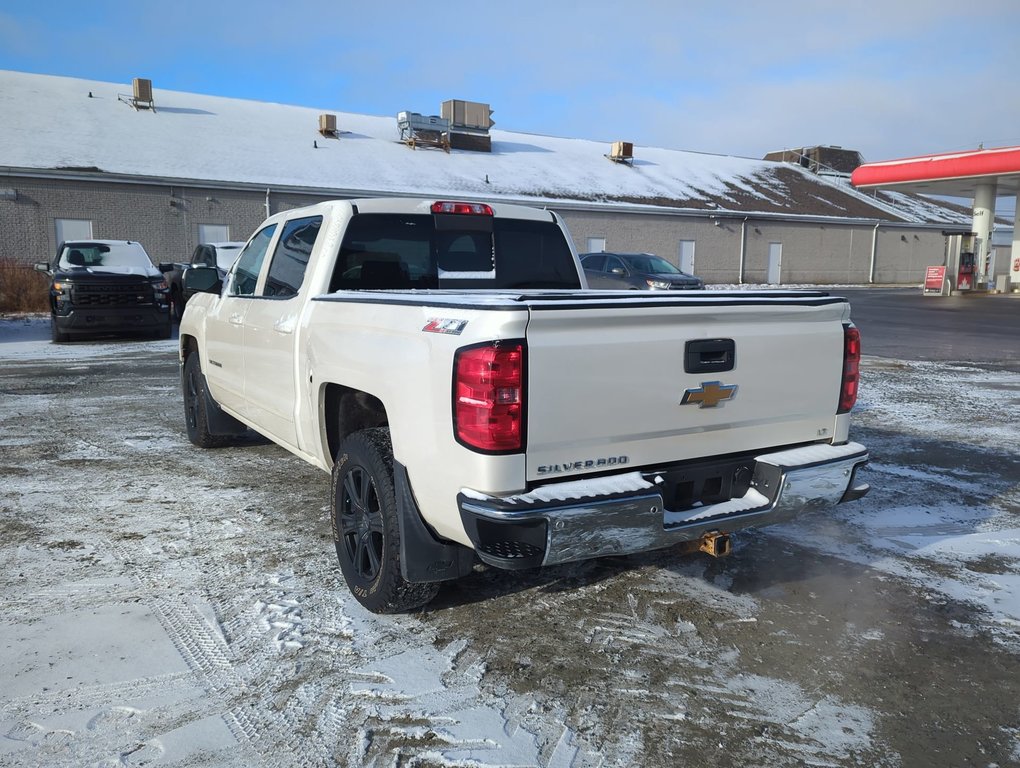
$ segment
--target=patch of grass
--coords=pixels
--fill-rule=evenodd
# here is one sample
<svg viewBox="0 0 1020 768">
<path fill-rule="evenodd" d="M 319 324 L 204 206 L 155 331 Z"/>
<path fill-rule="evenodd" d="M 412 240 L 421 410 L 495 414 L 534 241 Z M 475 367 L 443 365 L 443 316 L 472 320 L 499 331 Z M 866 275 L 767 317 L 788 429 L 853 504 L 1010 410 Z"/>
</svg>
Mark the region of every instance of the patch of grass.
<svg viewBox="0 0 1020 768">
<path fill-rule="evenodd" d="M 41 535 L 39 530 L 32 526 L 14 519 L 4 517 L 0 519 L 0 535 L 6 543 L 23 544 L 37 541 Z M 6 513 L 9 511 L 5 509 L 0 511 Z"/>
<path fill-rule="evenodd" d="M 993 554 L 987 554 L 975 559 L 970 560 L 964 563 L 967 570 L 978 573 L 997 575 L 1016 573 L 1020 565 L 1020 561 L 1010 557 Z"/>
<path fill-rule="evenodd" d="M 84 543 L 74 540 L 61 540 L 63 541 L 49 542 L 45 544 L 46 548 L 67 551 L 86 548 Z"/>
<path fill-rule="evenodd" d="M 49 310 L 49 299 L 48 294 L 49 282 L 47 276 L 34 270 L 32 265 L 18 262 L 8 257 L 0 259 L 0 312 L 45 312 Z"/>
</svg>

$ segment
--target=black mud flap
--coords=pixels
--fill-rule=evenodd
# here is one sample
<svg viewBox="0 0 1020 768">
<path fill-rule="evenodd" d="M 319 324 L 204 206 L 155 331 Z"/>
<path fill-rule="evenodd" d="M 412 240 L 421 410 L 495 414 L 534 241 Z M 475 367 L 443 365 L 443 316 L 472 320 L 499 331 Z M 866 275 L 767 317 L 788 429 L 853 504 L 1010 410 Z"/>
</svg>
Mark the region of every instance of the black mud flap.
<svg viewBox="0 0 1020 768">
<path fill-rule="evenodd" d="M 207 386 L 205 391 L 206 403 L 207 426 L 210 434 L 218 436 L 238 436 L 244 434 L 247 430 L 247 426 L 222 410 L 209 394 Z"/>
<path fill-rule="evenodd" d="M 457 579 L 471 573 L 475 560 L 475 551 L 459 544 L 438 539 L 426 525 L 418 509 L 409 484 L 406 468 L 394 460 L 393 466 L 394 484 L 400 532 L 401 560 L 404 579 L 413 583 L 436 582 Z"/>
</svg>

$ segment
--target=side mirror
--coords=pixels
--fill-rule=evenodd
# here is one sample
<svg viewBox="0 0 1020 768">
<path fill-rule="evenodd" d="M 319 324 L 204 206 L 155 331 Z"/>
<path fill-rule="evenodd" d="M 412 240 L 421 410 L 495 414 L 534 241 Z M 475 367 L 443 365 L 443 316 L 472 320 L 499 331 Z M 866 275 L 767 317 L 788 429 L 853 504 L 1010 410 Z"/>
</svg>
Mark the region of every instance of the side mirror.
<svg viewBox="0 0 1020 768">
<path fill-rule="evenodd" d="M 37 271 L 49 274 L 51 273 L 50 267 L 49 263 L 45 262 L 34 263 L 34 269 Z"/>
<path fill-rule="evenodd" d="M 176 268 L 176 265 L 172 263 L 164 263 L 162 262 L 157 265 L 157 269 L 162 273 L 166 273 L 171 272 Z"/>
<path fill-rule="evenodd" d="M 203 254 L 196 259 L 192 261 L 191 266 L 194 267 L 215 267 L 212 257 L 208 254 Z"/>
<path fill-rule="evenodd" d="M 626 274 L 624 269 L 620 267 L 615 267 L 610 270 L 610 273 L 619 276 L 625 276 Z"/>
<path fill-rule="evenodd" d="M 210 293 L 219 294 L 222 290 L 222 281 L 216 268 L 201 266 L 194 266 L 183 273 L 183 290 L 185 303 L 194 293 Z"/>
</svg>

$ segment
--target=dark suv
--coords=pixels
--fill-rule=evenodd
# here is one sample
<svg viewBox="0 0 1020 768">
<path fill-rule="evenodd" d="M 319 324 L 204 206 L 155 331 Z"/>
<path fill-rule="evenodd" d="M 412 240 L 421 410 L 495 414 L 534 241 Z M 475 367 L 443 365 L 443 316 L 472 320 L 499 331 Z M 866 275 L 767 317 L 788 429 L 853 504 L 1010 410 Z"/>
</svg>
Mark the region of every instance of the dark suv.
<svg viewBox="0 0 1020 768">
<path fill-rule="evenodd" d="M 596 288 L 635 290 L 699 290 L 704 288 L 704 283 L 700 278 L 681 271 L 667 260 L 655 255 L 646 253 L 625 253 L 598 252 L 581 254 L 580 257 L 590 288 Z"/>
<path fill-rule="evenodd" d="M 37 263 L 34 268 L 51 276 L 50 295 L 52 340 L 56 342 L 68 341 L 74 336 L 120 333 L 146 333 L 157 338 L 170 338 L 171 328 L 168 287 L 165 277 L 152 262 L 142 246 L 134 241 L 91 240 L 63 242 L 51 263 Z"/>
</svg>

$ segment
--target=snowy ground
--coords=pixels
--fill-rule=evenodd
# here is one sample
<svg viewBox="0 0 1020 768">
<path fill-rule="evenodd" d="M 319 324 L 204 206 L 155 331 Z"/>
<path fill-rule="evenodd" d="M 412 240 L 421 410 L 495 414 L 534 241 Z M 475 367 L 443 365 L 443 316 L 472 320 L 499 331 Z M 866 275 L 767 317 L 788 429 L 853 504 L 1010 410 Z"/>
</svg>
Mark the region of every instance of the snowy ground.
<svg viewBox="0 0 1020 768">
<path fill-rule="evenodd" d="M 868 358 L 852 437 L 872 449 L 871 496 L 823 517 L 739 536 L 734 555 L 722 561 L 667 552 L 512 574 L 485 569 L 445 589 L 425 614 L 382 618 L 365 613 L 345 590 L 332 552 L 325 476 L 262 440 L 215 451 L 193 449 L 183 435 L 174 341 L 50 343 L 44 321 L 0 319 L 0 457 L 0 766 L 678 766 L 682 765 L 985 766 L 1020 764 L 1020 374 L 995 367 Z"/>
</svg>

